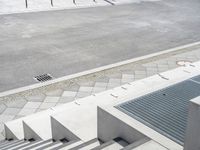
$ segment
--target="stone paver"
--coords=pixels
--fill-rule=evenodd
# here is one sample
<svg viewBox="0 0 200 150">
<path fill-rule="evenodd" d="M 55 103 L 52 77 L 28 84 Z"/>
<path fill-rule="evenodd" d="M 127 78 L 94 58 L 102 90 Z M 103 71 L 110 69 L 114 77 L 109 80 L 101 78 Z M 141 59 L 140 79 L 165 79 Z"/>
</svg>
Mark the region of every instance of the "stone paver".
<svg viewBox="0 0 200 150">
<path fill-rule="evenodd" d="M 40 109 L 47 109 L 55 106 L 57 104 L 55 103 L 49 103 L 45 102 L 41 104 L 39 108 Z"/>
<path fill-rule="evenodd" d="M 61 96 L 64 90 L 62 89 L 56 89 L 58 90 L 53 90 L 46 92 L 46 95 L 49 96 Z"/>
<path fill-rule="evenodd" d="M 57 102 L 60 103 L 65 103 L 73 101 L 75 98 L 76 97 L 60 97 L 59 101 Z"/>
<path fill-rule="evenodd" d="M 49 103 L 57 103 L 59 101 L 60 97 L 53 97 L 47 96 L 44 100 L 44 102 Z"/>
<path fill-rule="evenodd" d="M 41 102 L 27 102 L 25 106 L 23 107 L 25 108 L 29 108 L 34 109 L 38 108 L 41 104 Z"/>
<path fill-rule="evenodd" d="M 33 113 L 36 112 L 37 109 L 33 108 L 23 108 L 18 114 L 18 115 L 23 116 L 25 116 Z"/>
<path fill-rule="evenodd" d="M 35 89 L 31 91 L 26 92 L 26 91 L 20 94 L 0 98 L 0 139 L 4 138 L 2 130 L 4 121 L 5 122 L 31 114 L 37 112 L 59 105 L 73 101 L 76 99 L 85 97 L 95 93 L 101 92 L 124 84 L 128 82 L 132 82 L 136 80 L 142 79 L 152 75 L 172 69 L 178 67 L 177 62 L 179 60 L 188 60 L 194 62 L 200 60 L 200 49 L 191 51 L 191 50 L 184 53 L 181 53 L 163 58 L 151 59 L 138 63 L 132 63 L 107 70 L 76 78 L 68 81 L 63 81 L 63 83 L 55 84 L 49 88 L 45 87 L 46 88 Z"/>
<path fill-rule="evenodd" d="M 23 99 L 18 99 L 15 101 L 11 101 L 7 103 L 6 104 L 7 107 L 18 108 L 22 108 L 27 102 L 27 100 Z"/>
<path fill-rule="evenodd" d="M 18 114 L 18 112 L 22 109 L 18 108 L 8 108 L 2 113 L 5 115 L 14 115 Z"/>
<path fill-rule="evenodd" d="M 0 113 L 1 113 L 6 109 L 6 105 L 2 104 L 0 104 Z"/>
<path fill-rule="evenodd" d="M 39 94 L 37 95 L 31 95 L 26 97 L 26 98 L 28 101 L 41 102 L 45 99 L 46 96 L 43 94 Z"/>
<path fill-rule="evenodd" d="M 78 92 L 70 91 L 64 91 L 63 95 L 61 96 L 70 97 L 75 97 L 77 93 Z"/>
</svg>

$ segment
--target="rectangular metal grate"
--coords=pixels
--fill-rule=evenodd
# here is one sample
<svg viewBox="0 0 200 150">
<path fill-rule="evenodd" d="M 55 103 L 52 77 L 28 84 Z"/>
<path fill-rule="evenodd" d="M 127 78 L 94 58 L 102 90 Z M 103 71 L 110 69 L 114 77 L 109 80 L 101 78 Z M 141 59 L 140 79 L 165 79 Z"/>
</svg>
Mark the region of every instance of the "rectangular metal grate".
<svg viewBox="0 0 200 150">
<path fill-rule="evenodd" d="M 146 95 L 140 97 L 135 99 L 121 104 L 115 107 L 118 109 L 148 126 L 160 133 L 180 144 L 183 145 L 184 141 L 185 132 L 187 123 L 188 109 L 188 105 L 190 100 L 200 95 L 200 84 L 191 80 L 187 80 L 168 87 Z"/>
<path fill-rule="evenodd" d="M 54 78 L 49 74 L 44 74 L 34 77 L 35 80 L 40 82 L 44 82 L 52 79 Z"/>
</svg>

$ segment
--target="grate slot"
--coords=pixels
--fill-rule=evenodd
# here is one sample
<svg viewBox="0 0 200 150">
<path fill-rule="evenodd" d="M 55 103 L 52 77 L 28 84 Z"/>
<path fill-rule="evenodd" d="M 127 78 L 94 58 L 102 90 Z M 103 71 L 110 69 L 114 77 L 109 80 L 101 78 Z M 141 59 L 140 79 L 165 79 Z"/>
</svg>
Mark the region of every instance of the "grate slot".
<svg viewBox="0 0 200 150">
<path fill-rule="evenodd" d="M 49 74 L 44 74 L 34 77 L 35 80 L 39 82 L 43 82 L 48 81 L 53 79 L 53 77 Z"/>
</svg>

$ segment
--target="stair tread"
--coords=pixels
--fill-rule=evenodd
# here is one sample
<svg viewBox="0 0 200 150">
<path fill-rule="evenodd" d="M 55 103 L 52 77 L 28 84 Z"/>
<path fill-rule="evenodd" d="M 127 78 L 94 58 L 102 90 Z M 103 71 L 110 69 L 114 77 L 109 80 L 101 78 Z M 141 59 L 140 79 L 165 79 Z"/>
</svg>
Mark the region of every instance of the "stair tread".
<svg viewBox="0 0 200 150">
<path fill-rule="evenodd" d="M 36 149 L 44 146 L 49 144 L 53 142 L 50 138 L 49 140 L 42 141 L 33 145 L 30 144 L 30 146 L 28 146 L 25 148 L 22 149 L 25 150 Z"/>
<path fill-rule="evenodd" d="M 94 148 L 100 145 L 100 142 L 98 141 L 95 142 L 90 144 L 82 148 L 79 149 L 81 150 L 89 150 Z"/>
<path fill-rule="evenodd" d="M 5 150 L 7 149 L 11 150 L 15 149 L 19 149 L 17 148 L 26 144 L 31 143 L 28 141 L 22 141 L 17 144 L 11 145 L 10 146 L 5 148 Z M 3 148 L 2 150 L 4 150 Z"/>
<path fill-rule="evenodd" d="M 137 147 L 132 149 L 133 150 L 145 150 L 156 149 L 163 150 L 167 150 L 167 149 L 156 142 L 152 140 L 149 141 Z"/>
<path fill-rule="evenodd" d="M 24 141 L 25 140 L 15 140 L 11 141 L 7 141 L 6 143 L 0 145 L 0 149 L 4 148 L 5 147 L 9 147 L 9 146 L 18 144 Z"/>
<path fill-rule="evenodd" d="M 43 141 L 34 141 L 29 143 L 28 143 L 17 148 L 13 149 L 14 150 L 20 150 L 18 149 L 22 150 L 28 147 L 41 143 Z"/>
<path fill-rule="evenodd" d="M 127 145 L 129 144 L 127 142 L 123 140 L 118 140 L 116 137 L 117 140 L 114 139 L 106 142 L 92 149 L 95 150 L 113 150 L 113 149 L 117 150 L 121 149 Z"/>
</svg>

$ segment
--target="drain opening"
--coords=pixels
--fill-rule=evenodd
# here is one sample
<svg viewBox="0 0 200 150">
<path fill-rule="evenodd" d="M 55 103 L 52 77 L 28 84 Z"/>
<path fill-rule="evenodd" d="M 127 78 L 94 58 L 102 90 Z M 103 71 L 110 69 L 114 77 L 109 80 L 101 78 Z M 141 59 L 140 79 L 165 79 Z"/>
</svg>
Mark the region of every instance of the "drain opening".
<svg viewBox="0 0 200 150">
<path fill-rule="evenodd" d="M 53 79 L 53 77 L 49 74 L 44 74 L 34 77 L 35 80 L 39 82 L 43 82 L 48 81 Z"/>
</svg>

